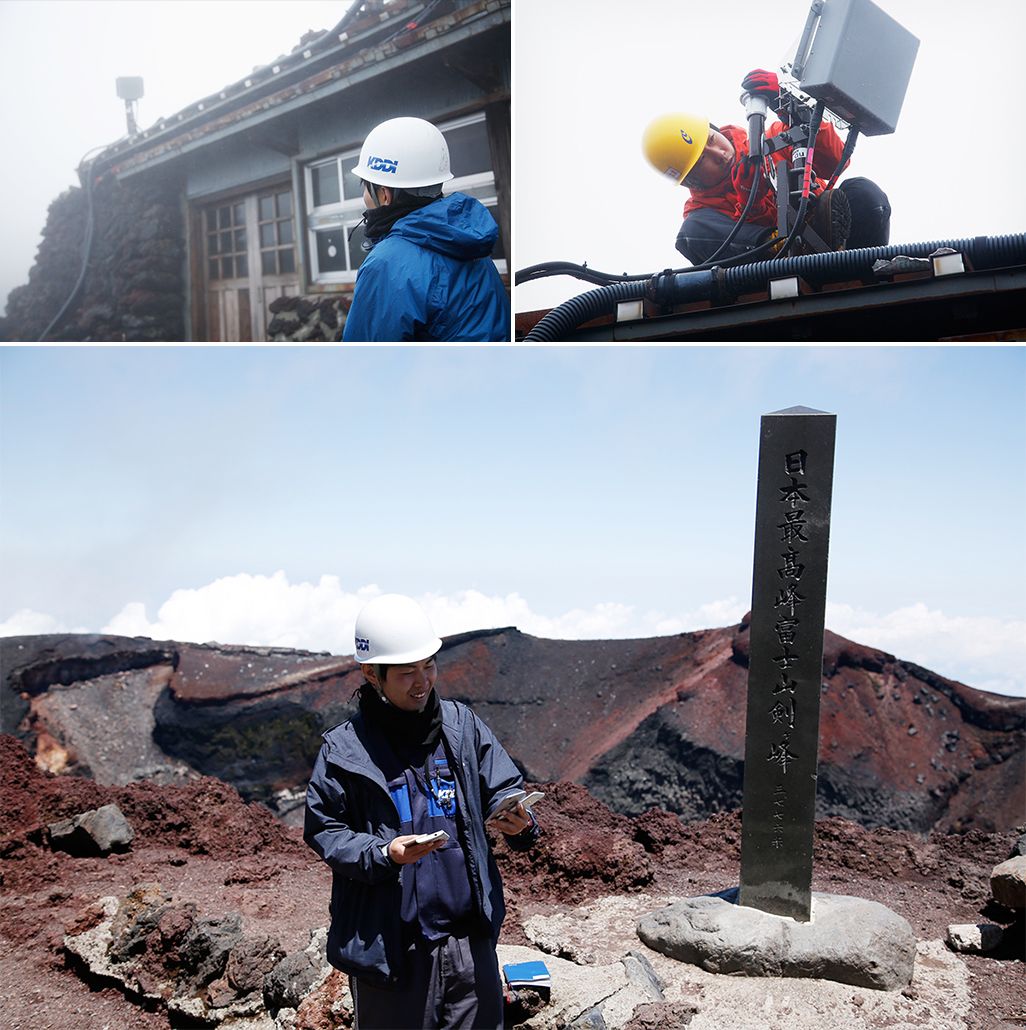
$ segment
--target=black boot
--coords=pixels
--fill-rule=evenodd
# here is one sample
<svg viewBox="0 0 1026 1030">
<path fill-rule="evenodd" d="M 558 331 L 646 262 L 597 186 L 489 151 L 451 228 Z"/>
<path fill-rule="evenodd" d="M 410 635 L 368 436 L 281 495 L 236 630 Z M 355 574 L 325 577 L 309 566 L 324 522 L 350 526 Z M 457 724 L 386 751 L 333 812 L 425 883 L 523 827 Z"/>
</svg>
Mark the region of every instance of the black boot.
<svg viewBox="0 0 1026 1030">
<path fill-rule="evenodd" d="M 807 220 L 807 224 L 827 245 L 833 251 L 843 250 L 850 234 L 852 221 L 850 206 L 846 194 L 841 190 L 829 190 L 817 197 L 811 214 Z"/>
</svg>

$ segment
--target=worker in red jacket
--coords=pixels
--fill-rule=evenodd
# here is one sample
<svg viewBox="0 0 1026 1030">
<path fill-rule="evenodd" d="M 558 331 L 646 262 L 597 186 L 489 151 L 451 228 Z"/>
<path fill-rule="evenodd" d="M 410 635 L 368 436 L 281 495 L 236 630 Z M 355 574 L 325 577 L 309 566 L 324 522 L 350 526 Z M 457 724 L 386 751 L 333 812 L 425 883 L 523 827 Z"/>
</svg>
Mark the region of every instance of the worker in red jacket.
<svg viewBox="0 0 1026 1030">
<path fill-rule="evenodd" d="M 718 127 L 695 115 L 674 112 L 652 121 L 643 135 L 643 152 L 656 170 L 692 191 L 683 211 L 683 220 L 675 246 L 693 264 L 705 263 L 721 246 L 743 213 L 755 179 L 755 167 L 749 159 L 748 129 L 732 125 Z M 865 178 L 846 179 L 834 190 L 825 189 L 842 156 L 843 143 L 832 125 L 823 121 L 812 152 L 813 181 L 806 223 L 834 250 L 886 245 L 889 239 L 890 207 L 886 196 L 876 184 Z M 768 242 L 776 234 L 777 208 L 773 187 L 765 173 L 744 224 L 718 259 L 740 256 Z M 779 105 L 779 80 L 775 73 L 756 68 L 742 82 L 743 92 L 765 96 L 771 108 Z M 791 156 L 791 146 L 772 153 L 768 160 L 778 164 Z M 786 130 L 784 122 L 775 121 L 766 128 L 767 140 Z M 760 258 L 772 258 L 772 252 L 760 252 Z"/>
</svg>

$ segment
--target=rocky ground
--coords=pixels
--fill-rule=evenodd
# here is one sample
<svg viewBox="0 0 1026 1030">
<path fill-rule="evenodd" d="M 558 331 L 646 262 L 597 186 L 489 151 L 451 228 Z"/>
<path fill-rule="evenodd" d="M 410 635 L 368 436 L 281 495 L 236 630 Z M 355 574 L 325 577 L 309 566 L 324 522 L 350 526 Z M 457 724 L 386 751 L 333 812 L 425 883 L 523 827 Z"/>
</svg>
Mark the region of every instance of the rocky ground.
<svg viewBox="0 0 1026 1030">
<path fill-rule="evenodd" d="M 590 970 L 598 980 L 631 950 L 663 985 L 663 998 L 619 1014 L 607 1005 L 605 1026 L 644 1030 L 669 1027 L 919 1027 L 986 1030 L 1026 1025 L 1026 966 L 1021 931 L 990 956 L 954 954 L 943 943 L 949 923 L 1012 922 L 1012 913 L 990 901 L 989 872 L 1005 859 L 1022 831 L 929 836 L 882 829 L 870 831 L 839 818 L 817 822 L 814 890 L 878 900 L 907 919 L 921 944 L 912 987 L 894 995 L 819 981 L 756 980 L 710 974 L 648 952 L 633 932 L 638 916 L 670 899 L 721 890 L 738 882 L 740 819 L 735 811 L 690 825 L 659 809 L 631 818 L 612 813 L 577 784 L 549 783 L 539 812 L 546 834 L 533 855 L 516 855 L 497 845 L 509 906 L 501 952 L 514 959 L 526 948 L 544 951 L 557 977 Z M 173 1022 L 160 996 L 160 976 L 171 976 L 176 920 L 226 922 L 237 916 L 253 955 L 297 956 L 327 919 L 328 872 L 305 847 L 296 830 L 285 827 L 259 805 L 243 803 L 234 789 L 210 778 L 185 786 L 139 783 L 116 787 L 42 773 L 17 739 L 0 736 L 0 1020 L 7 1030 L 112 1030 L 203 1025 L 180 1015 Z M 89 976 L 65 948 L 65 936 L 87 933 L 104 918 L 96 902 L 110 896 L 123 900 L 118 919 L 156 897 L 164 916 L 133 944 L 141 964 L 137 991 L 127 991 Z M 78 858 L 50 848 L 46 825 L 108 803 L 118 804 L 136 834 L 127 852 Z M 343 979 L 332 975 L 289 1017 L 296 1030 L 350 1026 Z M 237 967 L 202 990 L 231 993 L 247 975 Z M 262 1014 L 224 1026 L 272 1027 Z M 521 1012 L 527 1027 L 554 1025 Z"/>
</svg>

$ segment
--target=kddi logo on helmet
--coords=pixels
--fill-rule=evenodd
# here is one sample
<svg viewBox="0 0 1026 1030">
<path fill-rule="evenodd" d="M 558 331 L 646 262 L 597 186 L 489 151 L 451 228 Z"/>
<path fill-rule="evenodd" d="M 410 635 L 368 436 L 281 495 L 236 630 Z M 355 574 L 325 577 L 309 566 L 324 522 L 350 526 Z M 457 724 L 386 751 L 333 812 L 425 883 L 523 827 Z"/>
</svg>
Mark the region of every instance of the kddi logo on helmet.
<svg viewBox="0 0 1026 1030">
<path fill-rule="evenodd" d="M 358 653 L 364 652 L 369 652 L 370 648 L 370 642 L 368 638 L 362 638 L 356 637 L 356 649 Z"/>
<path fill-rule="evenodd" d="M 397 173 L 398 159 L 386 159 L 378 157 L 370 157 L 367 164 L 369 170 L 392 174 Z"/>
</svg>

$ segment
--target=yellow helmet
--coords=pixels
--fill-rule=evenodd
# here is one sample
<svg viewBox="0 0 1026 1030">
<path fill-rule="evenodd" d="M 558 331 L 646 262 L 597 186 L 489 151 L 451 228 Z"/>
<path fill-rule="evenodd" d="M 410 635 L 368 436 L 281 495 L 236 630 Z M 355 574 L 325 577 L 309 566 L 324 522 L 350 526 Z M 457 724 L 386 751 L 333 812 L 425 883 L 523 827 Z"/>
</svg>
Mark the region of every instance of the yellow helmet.
<svg viewBox="0 0 1026 1030">
<path fill-rule="evenodd" d="M 643 134 L 642 147 L 646 158 L 656 171 L 680 184 L 690 172 L 701 157 L 709 138 L 710 124 L 707 119 L 683 112 L 674 112 L 658 117 L 650 123 Z"/>
</svg>

